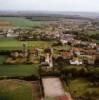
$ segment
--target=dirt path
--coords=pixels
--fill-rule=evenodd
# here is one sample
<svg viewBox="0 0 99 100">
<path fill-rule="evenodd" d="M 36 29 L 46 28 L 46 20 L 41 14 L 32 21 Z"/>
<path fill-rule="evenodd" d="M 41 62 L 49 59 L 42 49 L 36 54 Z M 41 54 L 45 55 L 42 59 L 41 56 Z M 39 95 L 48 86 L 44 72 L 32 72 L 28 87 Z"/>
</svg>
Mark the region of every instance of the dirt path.
<svg viewBox="0 0 99 100">
<path fill-rule="evenodd" d="M 32 100 L 40 100 L 41 99 L 40 86 L 38 81 L 33 81 L 31 82 L 32 84 Z"/>
</svg>

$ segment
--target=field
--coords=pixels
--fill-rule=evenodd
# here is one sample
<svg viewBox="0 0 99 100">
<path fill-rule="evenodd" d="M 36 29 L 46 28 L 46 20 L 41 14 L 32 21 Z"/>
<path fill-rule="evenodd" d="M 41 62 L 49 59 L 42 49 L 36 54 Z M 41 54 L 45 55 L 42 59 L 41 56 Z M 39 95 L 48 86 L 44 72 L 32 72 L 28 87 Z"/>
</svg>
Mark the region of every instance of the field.
<svg viewBox="0 0 99 100">
<path fill-rule="evenodd" d="M 71 92 L 73 96 L 83 96 L 87 93 L 91 93 L 89 92 L 94 93 L 94 92 L 97 93 L 99 96 L 99 88 L 98 88 L 94 86 L 91 85 L 93 84 L 85 79 L 81 78 L 76 78 L 78 79 L 69 80 L 69 89 L 65 83 L 65 90 Z M 96 100 L 96 99 L 95 98 L 95 100 Z"/>
<path fill-rule="evenodd" d="M 6 56 L 1 56 L 0 54 L 0 65 L 3 64 L 4 60 L 5 62 Z"/>
<path fill-rule="evenodd" d="M 8 22 L 3 20 L 2 22 L 0 19 L 0 26 L 2 27 L 7 26 L 11 26 L 11 24 L 8 20 Z"/>
<path fill-rule="evenodd" d="M 37 47 L 42 48 L 50 47 L 51 46 L 53 42 L 51 41 L 46 42 L 42 41 L 19 41 L 15 39 L 7 38 L 3 38 L 1 39 L 0 37 L 0 50 L 9 49 L 7 50 L 12 49 L 19 49 L 17 48 L 21 49 L 23 45 L 24 44 L 25 44 L 29 47 L 30 47 L 34 48 L 32 47 L 39 48 Z"/>
<path fill-rule="evenodd" d="M 0 50 L 7 50 L 18 49 L 22 49 L 23 44 L 26 44 L 28 46 L 26 47 L 35 48 L 45 48 L 52 47 L 53 43 L 56 41 L 20 41 L 16 39 L 12 38 L 0 38 Z M 70 46 L 66 45 L 64 46 L 59 46 L 53 47 L 56 51 L 57 50 L 66 49 L 64 50 L 70 49 Z"/>
<path fill-rule="evenodd" d="M 71 93 L 73 97 L 86 97 L 87 94 L 88 96 L 88 98 L 90 97 L 91 99 L 88 99 L 88 100 L 99 100 L 96 98 L 99 98 L 99 83 L 96 81 L 95 84 L 93 81 L 97 80 L 98 78 L 99 80 L 98 74 L 99 76 L 99 67 L 97 66 L 98 67 L 92 66 L 87 66 L 87 68 L 84 66 L 79 65 L 81 66 L 75 66 L 71 65 L 69 66 L 65 66 L 63 69 L 63 70 L 66 74 L 68 77 L 64 79 L 66 79 L 67 80 L 63 81 L 64 88 L 66 92 L 67 91 Z M 87 77 L 86 75 L 84 78 L 83 74 L 84 76 L 83 72 L 86 73 L 91 73 L 93 74 Z M 72 76 L 69 74 L 67 75 L 68 71 L 69 73 L 71 70 Z M 87 100 L 87 99 L 81 99 L 82 100 Z M 93 99 L 91 98 L 95 98 Z M 77 100 L 79 100 L 78 98 Z"/>
<path fill-rule="evenodd" d="M 0 83 L 0 100 L 32 100 L 32 84 L 29 83 L 29 82 L 17 80 L 1 80 Z"/>
<path fill-rule="evenodd" d="M 32 83 L 32 85 L 30 81 L 30 83 L 25 81 L 17 80 L 10 80 L 12 79 L 8 80 L 0 80 L 0 100 L 38 100 L 39 95 L 40 96 L 37 83 Z M 37 64 L 27 65 L 29 64 L 15 65 L 9 65 L 3 64 L 4 60 L 5 62 L 6 56 L 2 55 L 0 55 L 0 78 L 2 79 L 3 77 L 3 79 L 16 77 L 18 78 L 31 77 L 29 76 L 39 77 L 39 70 L 38 72 L 39 65 Z M 20 49 L 23 43 L 23 42 L 18 41 L 14 39 L 10 39 L 6 38 L 8 39 L 1 39 L 0 42 L 0 48 L 1 46 L 2 50 L 5 50 L 6 47 L 6 50 L 11 49 L 9 50 L 14 49 Z M 35 47 L 37 42 L 33 44 L 33 42 L 29 42 L 34 45 Z M 27 43 L 26 41 L 25 43 Z M 9 42 L 9 46 L 8 44 Z M 40 46 L 39 44 L 38 46 Z M 10 40 L 12 41 L 9 41 Z M 33 80 L 33 77 L 32 78 Z"/>
<path fill-rule="evenodd" d="M 38 73 L 38 65 L 0 65 L 0 77 L 23 77 L 32 76 L 33 75 L 38 77 L 39 76 Z"/>
<path fill-rule="evenodd" d="M 7 65 L 3 64 L 4 60 L 5 60 L 5 56 L 0 56 L 0 77 L 26 77 L 24 76 L 28 77 L 26 76 L 32 76 L 33 75 L 37 77 L 39 76 L 38 69 L 38 65 L 35 64 L 31 65 L 24 65 L 26 64 L 22 65 Z"/>
<path fill-rule="evenodd" d="M 21 65 L 6 65 L 2 63 L 5 61 L 6 56 L 0 56 L 0 77 L 9 77 L 24 76 L 22 77 L 26 76 L 30 76 L 33 75 L 38 77 L 38 73 L 39 75 L 38 70 L 39 65 L 32 64 L 32 65 L 23 64 Z M 7 50 L 18 49 L 22 49 L 22 45 L 25 43 L 26 44 L 30 47 L 33 48 L 38 48 L 36 47 L 42 48 L 46 48 L 51 46 L 52 44 L 52 42 L 37 41 L 24 41 L 26 42 L 19 41 L 15 39 L 7 38 L 4 38 L 0 39 L 0 50 Z"/>
<path fill-rule="evenodd" d="M 26 64 L 22 65 L 6 65 L 2 63 L 5 61 L 6 56 L 0 56 L 0 76 L 3 77 L 9 77 L 24 76 L 32 76 L 30 75 L 38 76 L 38 69 L 39 65 L 24 65 Z M 23 44 L 25 44 L 28 46 L 26 47 L 33 48 L 46 48 L 51 47 L 54 41 L 18 41 L 17 39 L 11 38 L 0 38 L 0 50 L 7 50 L 18 49 L 22 49 Z M 57 46 L 59 47 L 54 47 L 55 54 L 57 51 L 58 50 L 63 49 L 67 49 L 71 47 L 68 46 Z"/>
<path fill-rule="evenodd" d="M 31 21 L 32 20 L 26 19 L 25 17 L 0 17 L 0 20 L 2 23 L 3 24 L 3 21 L 4 21 L 4 24 L 6 23 L 10 23 L 10 25 L 9 26 L 15 26 L 15 27 L 36 27 L 36 26 L 40 26 L 43 22 L 40 22 L 40 21 Z M 8 26 L 8 24 L 7 25 Z M 2 25 L 1 26 L 2 26 Z M 3 25 L 4 26 L 4 25 Z M 5 26 L 6 26 L 6 25 Z"/>
</svg>

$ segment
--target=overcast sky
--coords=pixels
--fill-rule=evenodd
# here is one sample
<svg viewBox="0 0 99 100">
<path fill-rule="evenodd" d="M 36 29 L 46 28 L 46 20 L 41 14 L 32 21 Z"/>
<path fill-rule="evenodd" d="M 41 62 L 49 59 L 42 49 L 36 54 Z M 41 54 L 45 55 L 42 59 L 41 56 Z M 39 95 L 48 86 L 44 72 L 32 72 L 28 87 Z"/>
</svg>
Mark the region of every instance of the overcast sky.
<svg viewBox="0 0 99 100">
<path fill-rule="evenodd" d="M 36 11 L 34 10 L 41 11 L 79 11 L 94 12 L 99 12 L 99 0 L 0 0 L 0 10 L 19 10 L 17 11 L 22 10 L 31 10 Z"/>
</svg>

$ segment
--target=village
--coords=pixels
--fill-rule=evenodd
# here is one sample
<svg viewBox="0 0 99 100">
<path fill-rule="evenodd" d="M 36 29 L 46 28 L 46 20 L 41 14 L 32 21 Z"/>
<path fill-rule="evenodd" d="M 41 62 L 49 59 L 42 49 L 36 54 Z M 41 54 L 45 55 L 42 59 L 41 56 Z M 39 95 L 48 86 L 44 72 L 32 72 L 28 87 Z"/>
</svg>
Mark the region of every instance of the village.
<svg viewBox="0 0 99 100">
<path fill-rule="evenodd" d="M 6 50 L 2 50 L 2 48 L 0 48 L 0 54 L 2 54 L 6 55 L 6 57 L 3 62 L 4 65 L 24 65 L 24 64 L 28 65 L 32 65 L 36 64 L 39 68 L 38 67 L 39 77 L 34 82 L 32 77 L 32 85 L 33 83 L 35 88 L 35 82 L 37 82 L 36 86 L 40 89 L 32 91 L 37 92 L 38 95 L 35 95 L 33 100 L 85 100 L 96 100 L 98 99 L 95 99 L 99 97 L 97 91 L 93 91 L 90 93 L 89 89 L 85 94 L 77 95 L 79 94 L 76 89 L 72 90 L 71 85 L 72 80 L 78 79 L 80 78 L 81 79 L 90 80 L 89 85 L 88 83 L 89 87 L 90 85 L 96 88 L 98 88 L 99 83 L 98 81 L 99 77 L 99 73 L 94 72 L 92 69 L 97 68 L 99 67 L 99 45 L 96 41 L 98 40 L 87 35 L 86 33 L 99 31 L 99 29 L 98 25 L 92 23 L 96 23 L 94 21 L 84 20 L 83 21 L 79 20 L 66 19 L 61 21 L 55 22 L 50 22 L 50 23 L 46 25 L 42 25 L 41 27 L 31 28 L 12 27 L 10 28 L 0 28 L 0 38 L 12 38 L 16 40 L 16 41 L 20 41 L 22 42 L 21 47 L 21 49 L 15 48 L 17 49 Z M 45 48 L 41 46 L 39 47 L 32 47 L 32 44 L 30 44 L 30 41 L 36 41 L 38 44 L 38 41 L 48 42 L 52 42 L 52 43 L 49 47 L 49 43 Z M 91 98 L 96 98 L 94 99 L 89 99 Z"/>
<path fill-rule="evenodd" d="M 60 50 L 57 55 L 53 53 L 53 55 L 57 56 L 56 59 L 59 56 L 63 57 L 64 59 L 68 59 L 70 64 L 76 63 L 77 64 L 78 62 L 78 66 L 80 64 L 86 64 L 84 63 L 90 64 L 94 64 L 98 63 L 99 46 L 96 42 L 96 40 L 92 38 L 87 35 L 86 35 L 89 32 L 93 32 L 98 31 L 98 26 L 91 23 L 95 23 L 94 21 L 84 20 L 80 21 L 82 20 L 76 19 L 78 20 L 67 19 L 67 20 L 59 22 L 51 22 L 47 25 L 42 25 L 41 27 L 33 28 L 13 28 L 15 27 L 9 28 L 1 28 L 0 31 L 0 38 L 4 38 L 2 37 L 9 38 L 15 38 L 20 41 L 40 41 L 38 40 L 45 41 L 55 41 L 52 45 L 53 48 L 49 48 L 52 49 L 56 46 L 63 46 L 68 45 L 70 46 L 69 50 Z M 33 52 L 36 52 L 36 55 L 40 56 L 42 50 L 40 51 L 41 48 L 32 48 L 35 50 L 29 50 L 26 46 L 26 44 L 23 44 L 23 51 L 19 51 L 22 53 L 14 52 L 14 55 L 12 51 L 11 55 L 24 57 L 31 56 L 32 53 L 33 55 Z M 87 33 L 85 34 L 85 31 Z M 22 54 L 23 52 L 23 56 Z"/>
</svg>

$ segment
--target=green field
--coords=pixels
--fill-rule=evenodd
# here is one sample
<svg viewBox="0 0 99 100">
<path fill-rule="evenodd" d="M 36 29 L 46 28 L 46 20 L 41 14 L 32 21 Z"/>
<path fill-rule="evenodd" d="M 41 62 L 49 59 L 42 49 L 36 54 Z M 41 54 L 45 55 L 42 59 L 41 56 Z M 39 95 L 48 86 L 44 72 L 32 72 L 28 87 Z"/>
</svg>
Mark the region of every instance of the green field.
<svg viewBox="0 0 99 100">
<path fill-rule="evenodd" d="M 39 75 L 38 70 L 39 65 L 32 64 L 32 65 L 23 64 L 21 65 L 6 65 L 2 63 L 5 61 L 6 56 L 0 56 L 0 77 L 9 77 L 24 76 L 22 77 L 26 76 L 30 76 L 33 75 L 38 77 L 38 73 Z M 35 47 L 42 47 L 40 48 L 44 47 L 44 48 L 51 44 L 50 42 L 37 41 L 33 41 L 25 42 L 19 41 L 15 39 L 3 38 L 5 39 L 0 39 L 0 50 L 6 50 L 4 49 L 8 50 L 11 49 L 9 50 L 16 49 L 21 49 L 23 44 L 25 43 L 26 44 L 30 46 L 32 46 L 32 48 Z"/>
<path fill-rule="evenodd" d="M 3 21 L 11 23 L 11 26 L 20 27 L 32 27 L 39 26 L 44 22 L 36 21 L 32 21 L 28 19 L 27 19 L 24 17 L 0 17 L 0 21 Z"/>
<path fill-rule="evenodd" d="M 70 90 L 74 97 L 75 96 L 83 96 L 87 93 L 89 92 L 90 94 L 90 92 L 93 93 L 95 92 L 96 93 L 99 95 L 99 88 L 92 86 L 92 83 L 86 80 L 87 79 L 80 78 L 76 78 L 78 79 L 69 80 L 69 86 L 71 88 L 68 88 L 68 87 L 65 82 L 65 85 L 64 83 L 65 89 L 65 90 L 70 92 Z M 95 98 L 95 100 L 96 100 L 96 99 Z"/>
<path fill-rule="evenodd" d="M 2 50 L 9 49 L 7 50 L 12 49 L 16 49 L 20 48 L 18 49 L 22 48 L 23 44 L 25 44 L 29 47 L 31 47 L 34 48 L 32 47 L 37 48 L 46 48 L 51 46 L 53 42 L 54 41 L 46 41 L 48 42 L 42 41 L 19 41 L 15 39 L 7 38 L 3 38 L 1 39 L 0 37 L 0 50 Z"/>
<path fill-rule="evenodd" d="M 0 100 L 33 100 L 32 97 L 32 84 L 29 83 L 25 81 L 17 80 L 1 80 L 0 83 Z"/>
<path fill-rule="evenodd" d="M 30 75 L 38 76 L 38 69 L 39 65 L 24 65 L 26 64 L 22 65 L 6 65 L 2 63 L 5 61 L 5 57 L 7 56 L 0 56 L 0 76 L 3 77 L 9 77 L 24 76 L 32 76 Z M 30 47 L 33 48 L 47 48 L 52 46 L 53 42 L 54 41 L 20 41 L 16 39 L 12 38 L 0 38 L 0 50 L 7 50 L 18 49 L 22 49 L 23 44 L 25 44 Z M 67 49 L 71 47 L 68 46 L 57 46 L 59 47 L 54 47 L 55 54 L 57 51 L 58 50 L 63 49 Z"/>
<path fill-rule="evenodd" d="M 12 38 L 0 38 L 0 50 L 7 50 L 18 49 L 22 49 L 23 44 L 26 44 L 28 46 L 26 47 L 35 48 L 47 48 L 52 47 L 52 46 L 55 41 L 39 41 L 41 40 L 37 41 L 20 41 L 16 39 Z M 66 46 L 57 46 L 52 48 L 55 50 L 55 54 L 58 50 L 64 49 L 65 50 L 69 50 L 71 47 L 68 45 L 64 45 Z"/>
<path fill-rule="evenodd" d="M 32 76 L 33 75 L 37 77 L 39 76 L 38 71 L 38 65 L 0 65 L 0 77 L 21 77 L 22 76 L 23 77 L 28 76 Z"/>
<path fill-rule="evenodd" d="M 25 65 L 7 65 L 2 63 L 5 61 L 5 56 L 0 56 L 0 77 L 19 77 L 24 76 L 22 77 L 29 76 L 33 75 L 37 77 L 39 76 L 38 69 L 38 65 L 34 64 L 30 65 L 25 64 L 27 65 L 23 64 Z"/>
<path fill-rule="evenodd" d="M 0 65 L 3 64 L 4 60 L 5 62 L 6 56 L 1 56 L 0 54 Z"/>
</svg>

